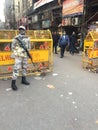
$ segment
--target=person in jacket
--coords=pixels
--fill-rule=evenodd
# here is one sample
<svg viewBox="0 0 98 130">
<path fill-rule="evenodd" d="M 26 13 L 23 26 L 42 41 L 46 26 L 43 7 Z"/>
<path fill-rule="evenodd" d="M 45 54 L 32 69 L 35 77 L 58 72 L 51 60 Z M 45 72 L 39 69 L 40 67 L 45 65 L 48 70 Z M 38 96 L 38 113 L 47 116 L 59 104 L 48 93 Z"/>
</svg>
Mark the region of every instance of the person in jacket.
<svg viewBox="0 0 98 130">
<path fill-rule="evenodd" d="M 69 42 L 69 37 L 66 33 L 66 31 L 65 31 L 63 32 L 62 33 L 62 34 L 59 40 L 59 45 L 61 49 L 60 54 L 61 55 L 60 58 L 63 58 L 64 56 L 65 49 L 68 44 L 68 47 L 70 43 Z"/>
<path fill-rule="evenodd" d="M 75 32 L 74 31 L 70 37 L 70 54 L 74 55 L 75 52 L 79 52 L 78 51 L 75 44 L 77 43 L 77 40 Z"/>
<path fill-rule="evenodd" d="M 56 55 L 57 53 L 57 49 L 59 37 L 59 33 L 58 35 L 56 31 L 55 32 L 54 31 L 52 35 L 53 43 L 53 53 L 54 51 Z"/>
<path fill-rule="evenodd" d="M 12 90 L 17 90 L 16 82 L 17 78 L 19 75 L 19 70 L 22 69 L 22 78 L 21 83 L 27 85 L 31 84 L 26 80 L 27 69 L 28 63 L 28 58 L 27 54 L 24 49 L 20 46 L 19 41 L 15 38 L 17 37 L 21 37 L 22 40 L 25 45 L 25 46 L 29 51 L 31 47 L 30 45 L 30 41 L 29 37 L 25 35 L 26 31 L 26 28 L 24 26 L 20 26 L 19 29 L 19 35 L 18 35 L 14 38 L 12 42 L 12 46 L 11 46 L 15 61 L 15 63 L 13 69 L 12 81 L 11 86 Z"/>
</svg>

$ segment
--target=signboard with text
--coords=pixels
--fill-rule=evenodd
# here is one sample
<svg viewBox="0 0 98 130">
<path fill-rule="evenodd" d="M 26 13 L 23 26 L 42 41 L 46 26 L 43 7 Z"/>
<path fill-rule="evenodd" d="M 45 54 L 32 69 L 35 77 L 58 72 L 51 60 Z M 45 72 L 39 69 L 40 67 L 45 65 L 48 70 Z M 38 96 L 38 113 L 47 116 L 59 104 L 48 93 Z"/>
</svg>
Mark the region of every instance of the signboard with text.
<svg viewBox="0 0 98 130">
<path fill-rule="evenodd" d="M 31 53 L 33 60 L 34 63 L 38 62 L 42 62 L 50 60 L 49 59 L 49 51 L 47 50 L 41 50 L 43 51 L 39 50 L 38 50 L 31 52 Z"/>
<path fill-rule="evenodd" d="M 77 15 L 83 13 L 83 6 L 84 0 L 65 0 L 63 3 L 63 7 L 62 12 L 63 18 L 65 16 L 77 14 Z"/>
<path fill-rule="evenodd" d="M 55 1 L 53 0 L 38 0 L 38 1 L 34 3 L 34 9 L 39 8 L 39 7 L 44 5 L 50 2 Z"/>
<path fill-rule="evenodd" d="M 43 51 L 39 50 L 38 50 L 31 52 L 31 55 L 33 59 L 33 62 L 37 63 L 35 62 L 42 62 L 50 60 L 49 59 L 49 51 L 47 50 L 41 50 Z M 11 57 L 11 52 L 5 52 L 7 53 L 2 52 L 4 53 L 0 53 L 0 65 L 7 65 L 15 63 L 14 62 L 14 61 Z"/>
</svg>

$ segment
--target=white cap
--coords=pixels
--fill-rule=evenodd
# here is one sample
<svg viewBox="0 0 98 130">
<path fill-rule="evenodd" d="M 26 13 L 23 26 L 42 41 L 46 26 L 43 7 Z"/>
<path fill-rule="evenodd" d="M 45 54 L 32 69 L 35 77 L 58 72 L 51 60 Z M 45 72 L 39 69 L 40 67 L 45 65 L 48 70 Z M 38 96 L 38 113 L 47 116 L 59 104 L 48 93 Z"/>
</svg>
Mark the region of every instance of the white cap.
<svg viewBox="0 0 98 130">
<path fill-rule="evenodd" d="M 26 30 L 25 26 L 19 26 L 19 31 L 21 29 Z"/>
</svg>

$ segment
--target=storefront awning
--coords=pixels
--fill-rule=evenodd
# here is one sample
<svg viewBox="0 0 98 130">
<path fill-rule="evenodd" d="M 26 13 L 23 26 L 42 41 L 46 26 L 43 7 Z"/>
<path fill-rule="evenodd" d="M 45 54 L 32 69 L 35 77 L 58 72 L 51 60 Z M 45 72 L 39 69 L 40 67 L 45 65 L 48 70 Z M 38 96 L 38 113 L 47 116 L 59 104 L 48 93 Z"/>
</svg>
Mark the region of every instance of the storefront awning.
<svg viewBox="0 0 98 130">
<path fill-rule="evenodd" d="M 83 15 L 83 13 L 81 12 L 79 13 L 72 14 L 64 15 L 63 18 L 71 17 L 80 16 L 78 15 Z"/>
<path fill-rule="evenodd" d="M 38 1 L 34 3 L 34 9 L 40 8 L 39 7 L 44 5 L 50 2 L 55 1 L 53 0 L 38 0 Z"/>
</svg>

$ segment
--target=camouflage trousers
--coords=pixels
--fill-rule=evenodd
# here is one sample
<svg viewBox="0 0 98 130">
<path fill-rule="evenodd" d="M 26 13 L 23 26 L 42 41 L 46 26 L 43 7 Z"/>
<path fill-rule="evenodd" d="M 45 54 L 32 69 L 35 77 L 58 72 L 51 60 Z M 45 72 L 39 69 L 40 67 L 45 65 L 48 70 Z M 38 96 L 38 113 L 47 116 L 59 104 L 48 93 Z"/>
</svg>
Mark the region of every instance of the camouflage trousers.
<svg viewBox="0 0 98 130">
<path fill-rule="evenodd" d="M 15 80 L 16 80 L 19 75 L 20 68 L 21 70 L 22 68 L 21 74 L 22 72 L 22 76 L 26 76 L 27 72 L 28 62 L 28 58 L 16 57 L 15 58 L 15 65 L 13 67 L 13 72 L 12 79 Z"/>
</svg>

